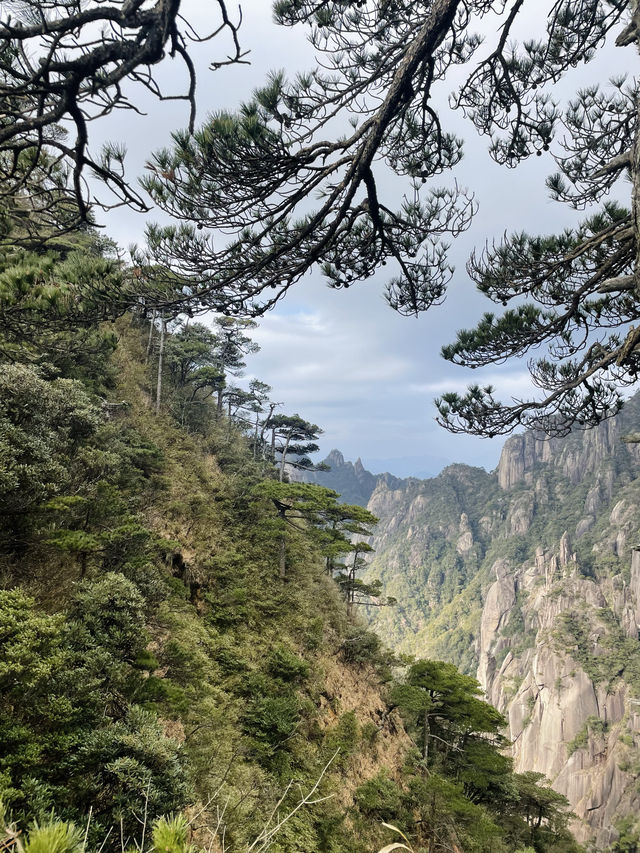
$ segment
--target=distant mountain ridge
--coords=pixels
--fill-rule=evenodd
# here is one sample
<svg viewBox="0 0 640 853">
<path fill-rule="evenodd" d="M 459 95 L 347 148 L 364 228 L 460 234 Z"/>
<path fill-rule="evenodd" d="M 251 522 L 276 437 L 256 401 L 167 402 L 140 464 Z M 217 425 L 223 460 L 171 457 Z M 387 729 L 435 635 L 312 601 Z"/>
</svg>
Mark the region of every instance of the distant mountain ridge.
<svg viewBox="0 0 640 853">
<path fill-rule="evenodd" d="M 301 471 L 289 470 L 289 476 L 291 480 L 317 484 L 334 490 L 340 494 L 343 503 L 360 505 L 366 507 L 374 491 L 381 483 L 390 488 L 396 488 L 404 481 L 388 473 L 380 474 L 374 474 L 365 469 L 360 458 L 354 463 L 347 461 L 339 450 L 333 449 L 322 462 L 330 467 L 328 471 Z"/>
</svg>

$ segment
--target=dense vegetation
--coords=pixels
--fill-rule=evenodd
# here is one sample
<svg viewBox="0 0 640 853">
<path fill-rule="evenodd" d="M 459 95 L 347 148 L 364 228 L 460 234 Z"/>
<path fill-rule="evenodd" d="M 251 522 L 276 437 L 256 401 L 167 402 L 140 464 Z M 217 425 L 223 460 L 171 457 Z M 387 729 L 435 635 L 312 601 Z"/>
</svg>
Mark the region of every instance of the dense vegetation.
<svg viewBox="0 0 640 853">
<path fill-rule="evenodd" d="M 143 304 L 104 326 L 95 307 L 124 273 L 110 246 L 84 231 L 46 253 L 9 248 L 3 256 L 3 307 L 14 322 L 3 331 L 0 412 L 0 739 L 0 784 L 5 841 L 30 853 L 87 849 L 187 851 L 190 845 L 225 850 L 374 851 L 393 835 L 382 822 L 399 823 L 416 849 L 448 850 L 453 843 L 465 850 L 572 849 L 563 800 L 528 776 L 515 776 L 501 750 L 504 719 L 478 698 L 476 683 L 443 663 L 404 664 L 390 656 L 344 604 L 353 591 L 344 562 L 376 520 L 365 509 L 338 504 L 335 492 L 319 486 L 289 482 L 277 460 L 291 452 L 298 462 L 307 449 L 298 437 L 309 425 L 297 416 L 275 419 L 262 382 L 243 392 L 230 383 L 251 348 L 248 324 L 220 317 L 213 326 L 148 318 Z"/>
<path fill-rule="evenodd" d="M 481 41 L 469 30 L 470 11 L 483 17 L 495 3 L 438 0 L 425 12 L 410 3 L 284 0 L 275 6 L 281 24 L 310 23 L 313 46 L 335 69 L 330 78 L 318 69 L 289 83 L 277 74 L 236 114 L 217 114 L 194 133 L 195 75 L 187 44 L 198 36 L 175 3 L 25 2 L 9 3 L 2 19 L 0 161 L 3 180 L 0 228 L 0 847 L 30 853 L 227 850 L 363 853 L 398 837 L 393 820 L 415 852 L 575 851 L 567 826 L 566 802 L 532 774 L 514 774 L 504 752 L 503 717 L 480 699 L 476 681 L 447 663 L 395 658 L 357 618 L 357 603 L 382 603 L 378 579 L 359 577 L 375 517 L 321 486 L 289 481 L 287 470 L 311 467 L 321 429 L 297 413 L 276 412 L 265 383 L 233 384 L 253 351 L 251 315 L 268 309 L 317 262 L 334 288 L 348 287 L 392 261 L 387 300 L 402 313 L 415 313 L 441 300 L 451 271 L 441 235 L 461 233 L 475 212 L 470 194 L 421 184 L 458 164 L 462 142 L 443 131 L 429 93 L 454 65 L 472 62 Z M 536 422 L 556 431 L 608 417 L 620 404 L 608 373 L 621 385 L 636 379 L 638 330 L 624 328 L 639 315 L 632 292 L 636 262 L 630 212 L 611 204 L 574 232 L 540 241 L 519 234 L 470 268 L 484 293 L 500 302 L 527 295 L 535 303 L 464 333 L 444 357 L 475 366 L 560 340 L 557 361 L 535 365 L 539 387 L 554 390 Z M 627 171 L 637 187 L 635 104 L 621 80 L 605 95 L 594 90 L 562 116 L 543 90 L 592 54 L 630 5 L 627 1 L 554 3 L 546 40 L 504 50 L 523 3 L 518 0 L 507 15 L 495 54 L 471 67 L 456 103 L 492 141 L 493 156 L 509 165 L 548 149 L 557 122 L 570 130 L 552 191 L 578 206 L 597 200 Z M 125 93 L 134 82 L 163 97 L 152 70 L 168 54 L 185 64 L 191 126 L 153 158 L 144 188 L 174 222 L 148 230 L 148 244 L 127 268 L 113 245 L 94 234 L 89 169 L 115 194 L 114 203 L 146 209 L 146 200 L 122 173 L 124 149 L 113 145 L 90 155 L 89 123 L 119 108 L 137 108 Z M 451 516 L 429 550 L 425 612 L 447 614 L 447 624 L 431 622 L 466 667 L 474 612 L 463 598 L 468 589 L 478 602 L 493 546 L 478 532 L 479 512 L 501 507 L 485 476 L 445 472 L 444 489 L 422 496 L 436 515 Z M 504 409 L 486 388 L 474 387 L 466 397 L 444 396 L 439 415 L 447 426 L 495 434 L 527 420 L 530 404 Z M 380 158 L 411 183 L 415 199 L 394 213 L 379 200 L 372 164 Z M 242 59 L 237 24 L 218 0 L 216 35 L 230 39 L 227 63 Z M 471 547 L 450 547 L 465 488 L 471 501 Z M 358 115 L 350 138 L 321 141 L 339 113 Z M 622 329 L 578 356 L 599 326 Z M 636 7 L 620 44 L 638 41 Z M 536 279 L 513 268 L 513 256 L 532 261 Z M 207 308 L 221 312 L 204 323 L 191 318 Z M 578 647 L 583 625 L 564 626 Z M 547 492 L 563 508 L 562 484 Z M 230 234 L 217 248 L 211 234 Z M 624 130 L 611 130 L 610 111 Z M 607 662 L 621 664 L 616 647 Z"/>
</svg>

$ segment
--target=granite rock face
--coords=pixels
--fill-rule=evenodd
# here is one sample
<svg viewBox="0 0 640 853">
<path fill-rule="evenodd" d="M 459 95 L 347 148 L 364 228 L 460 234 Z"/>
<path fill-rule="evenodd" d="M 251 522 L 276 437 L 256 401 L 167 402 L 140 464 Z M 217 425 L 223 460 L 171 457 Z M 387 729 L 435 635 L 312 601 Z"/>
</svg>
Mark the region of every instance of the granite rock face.
<svg viewBox="0 0 640 853">
<path fill-rule="evenodd" d="M 640 445 L 622 442 L 622 435 L 639 431 L 640 397 L 630 400 L 621 414 L 591 431 L 550 439 L 529 433 L 508 439 L 495 473 L 453 464 L 433 480 L 378 481 L 367 507 L 381 519 L 372 543 L 376 550 L 370 571 L 399 602 L 398 608 L 380 608 L 368 618 L 390 647 L 421 656 L 452 661 L 467 673 L 476 674 L 489 700 L 507 716 L 516 769 L 542 772 L 567 797 L 576 816 L 575 835 L 603 849 L 616 838 L 615 825 L 620 816 L 640 814 L 640 552 L 634 550 L 640 543 Z"/>
<path fill-rule="evenodd" d="M 540 551 L 533 565 L 512 570 L 504 564 L 496 564 L 496 579 L 488 591 L 482 613 L 478 677 L 489 701 L 507 716 L 516 771 L 532 770 L 541 773 L 568 799 L 577 818 L 572 829 L 580 842 L 594 841 L 598 848 L 604 848 L 615 839 L 615 817 L 640 812 L 640 792 L 637 785 L 637 762 L 640 749 L 640 701 L 631 686 L 615 671 L 606 672 L 592 663 L 606 658 L 613 613 L 624 627 L 626 636 L 637 642 L 640 620 L 640 551 L 632 551 L 629 583 L 609 578 L 604 584 L 581 576 L 575 555 L 571 554 L 567 536 L 563 538 L 556 553 Z M 525 626 L 536 635 L 531 647 L 513 651 L 518 638 L 506 634 L 517 598 Z M 574 647 L 563 628 L 571 618 L 582 620 L 581 647 Z"/>
<path fill-rule="evenodd" d="M 568 438 L 548 438 L 539 433 L 529 432 L 509 438 L 505 443 L 497 470 L 498 480 L 501 487 L 506 490 L 523 483 L 530 485 L 534 482 L 536 472 L 543 463 L 551 464 L 573 484 L 578 484 L 613 458 L 618 450 L 621 434 L 625 431 L 631 431 L 633 417 L 623 410 L 623 415 L 604 422 L 594 429 L 574 434 Z M 585 512 L 594 511 L 594 496 L 590 496 Z M 640 457 L 637 447 L 630 445 L 637 462 Z M 634 397 L 633 408 L 639 403 Z"/>
</svg>

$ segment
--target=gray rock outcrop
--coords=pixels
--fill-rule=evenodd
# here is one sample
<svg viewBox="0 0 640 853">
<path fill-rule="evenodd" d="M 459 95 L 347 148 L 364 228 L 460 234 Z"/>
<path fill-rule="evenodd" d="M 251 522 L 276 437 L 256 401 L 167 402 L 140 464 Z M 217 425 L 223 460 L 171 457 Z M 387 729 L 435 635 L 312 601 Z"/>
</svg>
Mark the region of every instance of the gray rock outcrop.
<svg viewBox="0 0 640 853">
<path fill-rule="evenodd" d="M 567 797 L 576 816 L 572 829 L 580 842 L 594 842 L 599 849 L 608 846 L 615 838 L 615 818 L 640 809 L 640 796 L 631 767 L 640 747 L 640 701 L 634 697 L 629 686 L 613 672 L 605 679 L 589 667 L 589 658 L 599 659 L 609 641 L 601 615 L 611 604 L 626 627 L 627 634 L 637 640 L 640 623 L 640 551 L 632 552 L 629 584 L 613 580 L 601 584 L 578 574 L 576 557 L 565 533 L 555 554 L 539 548 L 532 565 L 513 570 L 503 564 L 496 566 L 496 580 L 487 592 L 481 620 L 478 677 L 489 701 L 507 716 L 516 771 L 533 770 L 548 778 L 556 790 Z M 524 625 L 535 632 L 535 641 L 528 649 L 510 651 L 518 642 L 504 631 L 513 615 L 517 589 Z M 562 632 L 562 625 L 572 619 L 583 619 L 586 630 L 581 638 L 584 647 L 573 647 Z"/>
</svg>

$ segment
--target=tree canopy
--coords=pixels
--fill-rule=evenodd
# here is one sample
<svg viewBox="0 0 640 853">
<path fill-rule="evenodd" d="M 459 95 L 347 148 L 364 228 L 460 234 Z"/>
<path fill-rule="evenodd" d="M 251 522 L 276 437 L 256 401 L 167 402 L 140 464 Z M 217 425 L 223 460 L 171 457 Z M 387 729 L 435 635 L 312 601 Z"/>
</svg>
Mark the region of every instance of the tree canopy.
<svg viewBox="0 0 640 853">
<path fill-rule="evenodd" d="M 158 0 L 150 5 L 140 0 L 88 4 L 79 0 L 11 0 L 3 5 L 0 20 L 0 99 L 3 107 L 0 122 L 0 175 L 2 179 L 1 197 L 6 205 L 5 216 L 27 229 L 30 237 L 38 237 L 38 226 L 71 228 L 90 216 L 90 203 L 96 201 L 82 177 L 88 170 L 105 183 L 114 195 L 113 204 L 127 204 L 141 210 L 148 209 L 145 200 L 125 176 L 123 165 L 125 149 L 122 145 L 107 145 L 98 153 L 89 148 L 89 123 L 119 109 L 139 110 L 131 96 L 131 83 L 138 84 L 160 99 L 184 99 L 190 103 L 190 126 L 195 120 L 195 66 L 188 52 L 193 42 L 211 39 L 226 31 L 228 35 L 227 55 L 211 64 L 213 68 L 241 60 L 242 53 L 238 39 L 238 18 L 228 14 L 225 0 L 215 0 L 217 15 L 212 16 L 211 32 L 199 35 L 183 16 L 180 0 Z M 164 93 L 151 69 L 168 56 L 182 60 L 185 70 L 184 92 Z"/>
<path fill-rule="evenodd" d="M 143 186 L 159 209 L 175 218 L 174 224 L 149 226 L 147 252 L 136 255 L 138 294 L 170 314 L 214 309 L 228 315 L 257 315 L 269 309 L 315 265 L 321 268 L 330 286 L 339 289 L 364 281 L 388 264 L 387 301 L 400 314 L 416 314 L 442 302 L 452 273 L 447 242 L 469 226 L 476 208 L 473 193 L 458 186 L 452 173 L 464 154 L 464 140 L 447 129 L 449 116 L 437 88 L 456 86 L 449 100 L 488 141 L 490 156 L 508 168 L 549 150 L 558 170 L 547 181 L 552 198 L 588 212 L 583 222 L 557 235 L 513 234 L 472 254 L 467 270 L 483 294 L 508 310 L 484 315 L 475 329 L 463 331 L 442 353 L 449 361 L 476 368 L 541 351 L 529 364 L 538 397 L 503 403 L 488 385 L 472 385 L 466 394 L 446 394 L 438 402 L 439 420 L 447 429 L 495 436 L 522 425 L 561 435 L 574 425 L 589 427 L 619 410 L 625 386 L 636 381 L 640 340 L 637 301 L 639 174 L 638 116 L 635 81 L 623 77 L 581 90 L 565 105 L 555 89 L 566 72 L 594 58 L 610 36 L 621 48 L 639 44 L 640 12 L 633 0 L 550 0 L 545 30 L 519 41 L 518 28 L 532 0 L 434 0 L 418 7 L 404 0 L 278 0 L 273 9 L 280 25 L 306 25 L 318 61 L 316 67 L 291 79 L 277 71 L 235 112 L 216 112 L 200 127 L 174 133 L 174 146 L 153 155 Z M 145 208 L 144 196 L 123 177 L 122 150 L 111 145 L 101 154 L 89 153 L 89 123 L 119 108 L 136 108 L 123 86 L 134 82 L 165 98 L 150 71 L 168 52 L 184 61 L 190 83 L 184 96 L 194 104 L 194 67 L 187 48 L 193 32 L 178 3 L 31 3 L 8 3 L 1 21 L 0 90 L 5 118 L 0 122 L 0 164 L 4 179 L 4 228 L 30 241 L 88 218 L 90 197 L 81 175 L 89 168 L 115 191 L 117 202 Z M 236 29 L 223 0 L 216 0 L 218 19 L 212 36 L 227 31 L 233 47 L 226 62 L 242 59 Z M 380 177 L 390 171 L 405 181 L 402 202 L 389 201 Z M 629 206 L 605 196 L 627 176 L 632 186 Z"/>
<path fill-rule="evenodd" d="M 558 171 L 547 181 L 553 197 L 578 209 L 591 208 L 583 223 L 557 236 L 511 235 L 471 256 L 468 271 L 483 294 L 500 305 L 515 304 L 502 315 L 486 314 L 475 329 L 463 332 L 442 354 L 451 361 L 473 367 L 525 356 L 540 346 L 544 354 L 529 364 L 540 398 L 505 404 L 493 397 L 493 389 L 475 384 L 466 395 L 445 395 L 439 402 L 439 421 L 449 429 L 496 436 L 522 424 L 561 434 L 573 425 L 590 426 L 618 411 L 622 386 L 636 380 L 640 331 L 629 327 L 639 316 L 634 290 L 637 276 L 638 158 L 635 82 L 622 78 L 578 91 L 567 107 L 561 104 L 554 88 L 567 71 L 594 58 L 613 30 L 621 47 L 638 43 L 640 13 L 629 0 L 557 0 L 551 3 L 545 33 L 518 42 L 516 28 L 531 5 L 527 0 L 439 0 L 421 5 L 395 0 L 379 3 L 349 0 L 278 0 L 275 16 L 282 25 L 306 24 L 319 61 L 315 69 L 290 79 L 277 72 L 236 112 L 219 112 L 193 134 L 176 132 L 173 149 L 156 152 L 144 184 L 157 205 L 181 224 L 150 227 L 148 237 L 153 258 L 190 282 L 189 299 L 231 313 L 259 314 L 273 306 L 311 267 L 320 266 L 331 288 L 346 288 L 373 276 L 382 266 L 391 266 L 386 292 L 388 303 L 402 314 L 416 314 L 442 301 L 453 270 L 447 256 L 447 241 L 468 227 L 476 208 L 472 193 L 443 178 L 463 157 L 464 141 L 446 129 L 448 116 L 435 93 L 461 65 L 465 76 L 449 100 L 488 140 L 490 157 L 510 169 L 529 157 L 551 151 Z M 383 196 L 379 178 L 388 169 L 406 180 L 403 202 L 392 206 Z M 632 199 L 629 207 L 603 199 L 620 178 L 632 177 Z M 492 44 L 475 32 L 477 24 L 489 31 L 494 17 L 498 23 Z"/>
</svg>

